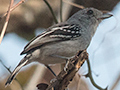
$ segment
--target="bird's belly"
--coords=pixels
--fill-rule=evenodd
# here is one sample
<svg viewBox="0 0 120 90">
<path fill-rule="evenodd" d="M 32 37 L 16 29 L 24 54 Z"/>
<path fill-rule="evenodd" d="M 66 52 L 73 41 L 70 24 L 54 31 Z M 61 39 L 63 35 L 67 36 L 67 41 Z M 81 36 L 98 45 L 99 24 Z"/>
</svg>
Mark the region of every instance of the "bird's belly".
<svg viewBox="0 0 120 90">
<path fill-rule="evenodd" d="M 45 64 L 52 64 L 61 63 L 65 63 L 66 62 L 66 58 L 69 58 L 75 55 L 79 50 L 83 50 L 87 48 L 88 45 L 87 44 L 82 42 L 83 41 L 79 42 L 78 41 L 77 39 L 76 41 L 74 40 L 75 41 L 71 40 L 70 41 L 66 41 L 58 43 L 57 43 L 53 45 L 52 44 L 48 46 L 47 45 L 41 48 L 40 50 L 40 54 L 39 57 L 40 55 L 39 59 L 40 58 L 39 62 Z"/>
</svg>

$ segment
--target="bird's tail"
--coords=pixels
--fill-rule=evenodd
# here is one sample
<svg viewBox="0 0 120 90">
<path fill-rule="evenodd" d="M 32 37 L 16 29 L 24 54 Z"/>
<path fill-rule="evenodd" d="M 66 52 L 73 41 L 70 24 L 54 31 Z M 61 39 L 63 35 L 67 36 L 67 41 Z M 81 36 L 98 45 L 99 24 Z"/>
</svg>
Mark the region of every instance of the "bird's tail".
<svg viewBox="0 0 120 90">
<path fill-rule="evenodd" d="M 28 60 L 28 58 L 23 58 L 14 70 L 10 76 L 5 84 L 6 87 L 7 85 L 11 84 L 12 81 L 15 77 L 19 71 L 23 66 L 27 64 Z"/>
</svg>

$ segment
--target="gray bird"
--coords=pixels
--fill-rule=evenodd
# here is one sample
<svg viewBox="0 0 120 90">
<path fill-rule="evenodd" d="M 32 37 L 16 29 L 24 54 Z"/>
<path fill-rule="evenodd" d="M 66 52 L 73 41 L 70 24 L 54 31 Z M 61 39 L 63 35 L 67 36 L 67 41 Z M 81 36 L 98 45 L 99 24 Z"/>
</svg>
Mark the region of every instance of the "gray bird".
<svg viewBox="0 0 120 90">
<path fill-rule="evenodd" d="M 87 49 L 94 34 L 96 30 L 98 25 L 103 19 L 111 17 L 112 15 L 107 13 L 103 13 L 103 12 L 93 8 L 86 8 L 79 11 L 70 17 L 67 21 L 57 24 L 54 25 L 50 27 L 44 32 L 31 40 L 25 47 L 21 54 L 26 54 L 26 55 L 20 62 L 10 76 L 7 81 L 5 85 L 9 85 L 15 77 L 19 70 L 24 66 L 28 64 L 33 61 L 37 61 L 43 64 L 47 65 L 51 64 L 64 63 L 66 62 L 66 60 L 73 56 L 78 52 L 76 51 Z"/>
</svg>

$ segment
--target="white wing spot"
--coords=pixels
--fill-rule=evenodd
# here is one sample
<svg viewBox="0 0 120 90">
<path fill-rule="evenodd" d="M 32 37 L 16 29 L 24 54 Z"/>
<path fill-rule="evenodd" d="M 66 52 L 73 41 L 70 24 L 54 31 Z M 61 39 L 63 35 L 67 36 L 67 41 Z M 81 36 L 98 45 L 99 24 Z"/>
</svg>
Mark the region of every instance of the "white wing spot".
<svg viewBox="0 0 120 90">
<path fill-rule="evenodd" d="M 76 28 L 76 30 L 79 30 L 79 28 Z"/>
<path fill-rule="evenodd" d="M 65 29 L 63 29 L 63 31 L 68 31 Z"/>
<path fill-rule="evenodd" d="M 75 33 L 75 31 L 70 32 L 73 33 Z"/>
<path fill-rule="evenodd" d="M 67 32 L 71 32 L 71 30 L 67 30 Z"/>
<path fill-rule="evenodd" d="M 76 31 L 76 34 L 80 33 L 78 32 L 80 31 Z"/>
</svg>

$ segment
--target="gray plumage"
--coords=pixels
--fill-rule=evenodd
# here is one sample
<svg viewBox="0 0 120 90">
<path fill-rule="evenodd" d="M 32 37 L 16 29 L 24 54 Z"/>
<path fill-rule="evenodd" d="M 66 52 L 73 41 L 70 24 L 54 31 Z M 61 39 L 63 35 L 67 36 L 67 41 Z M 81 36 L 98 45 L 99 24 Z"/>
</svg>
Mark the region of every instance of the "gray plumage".
<svg viewBox="0 0 120 90">
<path fill-rule="evenodd" d="M 98 25 L 101 21 L 101 20 L 112 16 L 111 14 L 105 14 L 102 12 L 96 9 L 92 8 L 87 8 L 82 10 L 81 10 L 76 13 L 72 16 L 66 21 L 58 24 L 56 24 L 48 28 L 47 31 L 39 35 L 31 40 L 25 47 L 22 53 L 20 54 L 26 54 L 26 55 L 20 62 L 8 79 L 5 85 L 7 85 L 11 83 L 11 82 L 15 77 L 18 72 L 23 66 L 28 64 L 33 61 L 37 61 L 41 63 L 46 65 L 51 64 L 61 63 L 65 63 L 67 59 L 73 56 L 78 52 L 76 51 L 87 49 L 94 34 L 96 30 Z"/>
</svg>

